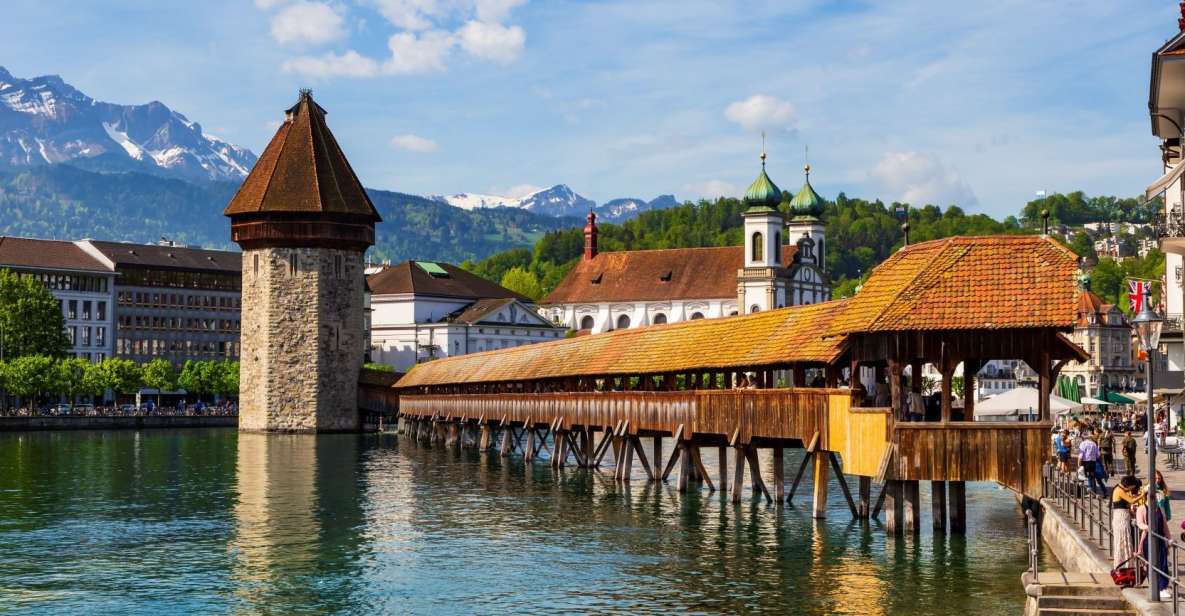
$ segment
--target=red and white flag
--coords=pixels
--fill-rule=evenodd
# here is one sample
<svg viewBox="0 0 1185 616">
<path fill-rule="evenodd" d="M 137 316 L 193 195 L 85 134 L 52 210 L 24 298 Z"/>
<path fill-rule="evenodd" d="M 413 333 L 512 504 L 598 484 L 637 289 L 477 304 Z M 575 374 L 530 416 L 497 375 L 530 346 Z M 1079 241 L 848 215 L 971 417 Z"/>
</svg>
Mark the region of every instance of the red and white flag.
<svg viewBox="0 0 1185 616">
<path fill-rule="evenodd" d="M 1129 303 L 1132 314 L 1138 314 L 1142 308 L 1142 303 L 1149 284 L 1148 281 L 1132 279 L 1128 279 L 1129 291 Z"/>
</svg>

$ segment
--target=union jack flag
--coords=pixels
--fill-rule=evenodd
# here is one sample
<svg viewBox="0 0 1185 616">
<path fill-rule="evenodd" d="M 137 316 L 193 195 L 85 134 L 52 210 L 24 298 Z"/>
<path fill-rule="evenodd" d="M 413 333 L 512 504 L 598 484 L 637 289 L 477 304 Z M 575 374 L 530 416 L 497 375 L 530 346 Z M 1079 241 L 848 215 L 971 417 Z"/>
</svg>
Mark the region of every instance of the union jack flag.
<svg viewBox="0 0 1185 616">
<path fill-rule="evenodd" d="M 1142 303 L 1146 293 L 1150 290 L 1150 282 L 1144 280 L 1128 279 L 1129 291 L 1129 303 L 1132 314 L 1138 314 L 1142 308 Z"/>
</svg>

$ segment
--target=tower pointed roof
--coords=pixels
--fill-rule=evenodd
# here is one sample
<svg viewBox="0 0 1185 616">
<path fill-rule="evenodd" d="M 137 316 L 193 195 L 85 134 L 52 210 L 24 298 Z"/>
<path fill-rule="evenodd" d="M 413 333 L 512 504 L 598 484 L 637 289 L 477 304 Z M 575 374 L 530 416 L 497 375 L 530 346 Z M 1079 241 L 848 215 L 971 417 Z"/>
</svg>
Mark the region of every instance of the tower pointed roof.
<svg viewBox="0 0 1185 616">
<path fill-rule="evenodd" d="M 311 91 L 302 89 L 297 103 L 286 111 L 286 118 L 241 186 L 224 211 L 225 215 L 235 218 L 243 216 L 275 214 L 343 218 L 374 223 L 382 220 L 324 120 L 326 111 L 313 100 Z"/>
<path fill-rule="evenodd" d="M 761 161 L 761 169 L 759 175 L 748 188 L 743 198 L 743 202 L 747 205 L 746 213 L 756 213 L 774 211 L 782 200 L 782 192 L 767 174 L 765 168 L 766 154 L 763 147 L 760 157 Z"/>
<path fill-rule="evenodd" d="M 810 165 L 808 164 L 804 166 L 805 181 L 802 187 L 790 202 L 791 215 L 795 218 L 801 218 L 805 217 L 818 218 L 822 213 L 824 204 L 824 200 L 813 188 L 809 181 Z"/>
</svg>

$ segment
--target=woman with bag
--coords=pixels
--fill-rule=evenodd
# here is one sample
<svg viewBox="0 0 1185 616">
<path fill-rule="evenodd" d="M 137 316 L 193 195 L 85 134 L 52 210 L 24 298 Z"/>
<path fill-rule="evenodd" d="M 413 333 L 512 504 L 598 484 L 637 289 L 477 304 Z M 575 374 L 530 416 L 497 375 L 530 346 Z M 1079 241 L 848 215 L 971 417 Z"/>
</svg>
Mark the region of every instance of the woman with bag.
<svg viewBox="0 0 1185 616">
<path fill-rule="evenodd" d="M 1134 553 L 1131 534 L 1132 506 L 1136 502 L 1141 486 L 1140 480 L 1133 476 L 1129 475 L 1123 477 L 1120 482 L 1114 489 L 1111 500 L 1112 510 L 1113 567 L 1117 568 L 1124 564 Z"/>
</svg>

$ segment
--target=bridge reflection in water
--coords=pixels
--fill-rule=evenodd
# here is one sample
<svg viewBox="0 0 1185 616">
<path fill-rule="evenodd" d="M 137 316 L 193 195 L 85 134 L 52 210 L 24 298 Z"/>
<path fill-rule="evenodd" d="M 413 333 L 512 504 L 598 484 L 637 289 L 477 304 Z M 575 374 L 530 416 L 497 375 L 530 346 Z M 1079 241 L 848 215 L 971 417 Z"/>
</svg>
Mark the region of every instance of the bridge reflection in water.
<svg viewBox="0 0 1185 616">
<path fill-rule="evenodd" d="M 517 614 L 547 610 L 571 612 L 748 612 L 941 615 L 956 603 L 965 615 L 1019 613 L 1022 602 L 1015 581 L 1026 566 L 1023 525 L 1010 492 L 984 486 L 968 488 L 968 518 L 976 532 L 964 538 L 932 534 L 926 525 L 918 535 L 893 536 L 838 516 L 815 521 L 809 507 L 773 506 L 747 499 L 739 505 L 704 490 L 678 494 L 676 485 L 614 482 L 612 474 L 552 469 L 547 465 L 431 444 L 412 445 L 391 435 L 260 436 L 225 430 L 0 434 L 0 604 L 12 613 L 460 613 Z M 843 508 L 843 498 L 833 481 L 830 508 Z M 790 471 L 800 465 L 800 452 L 789 452 L 784 463 Z M 767 470 L 773 458 L 763 450 L 761 463 Z M 716 475 L 715 459 L 707 459 L 708 473 Z"/>
</svg>

